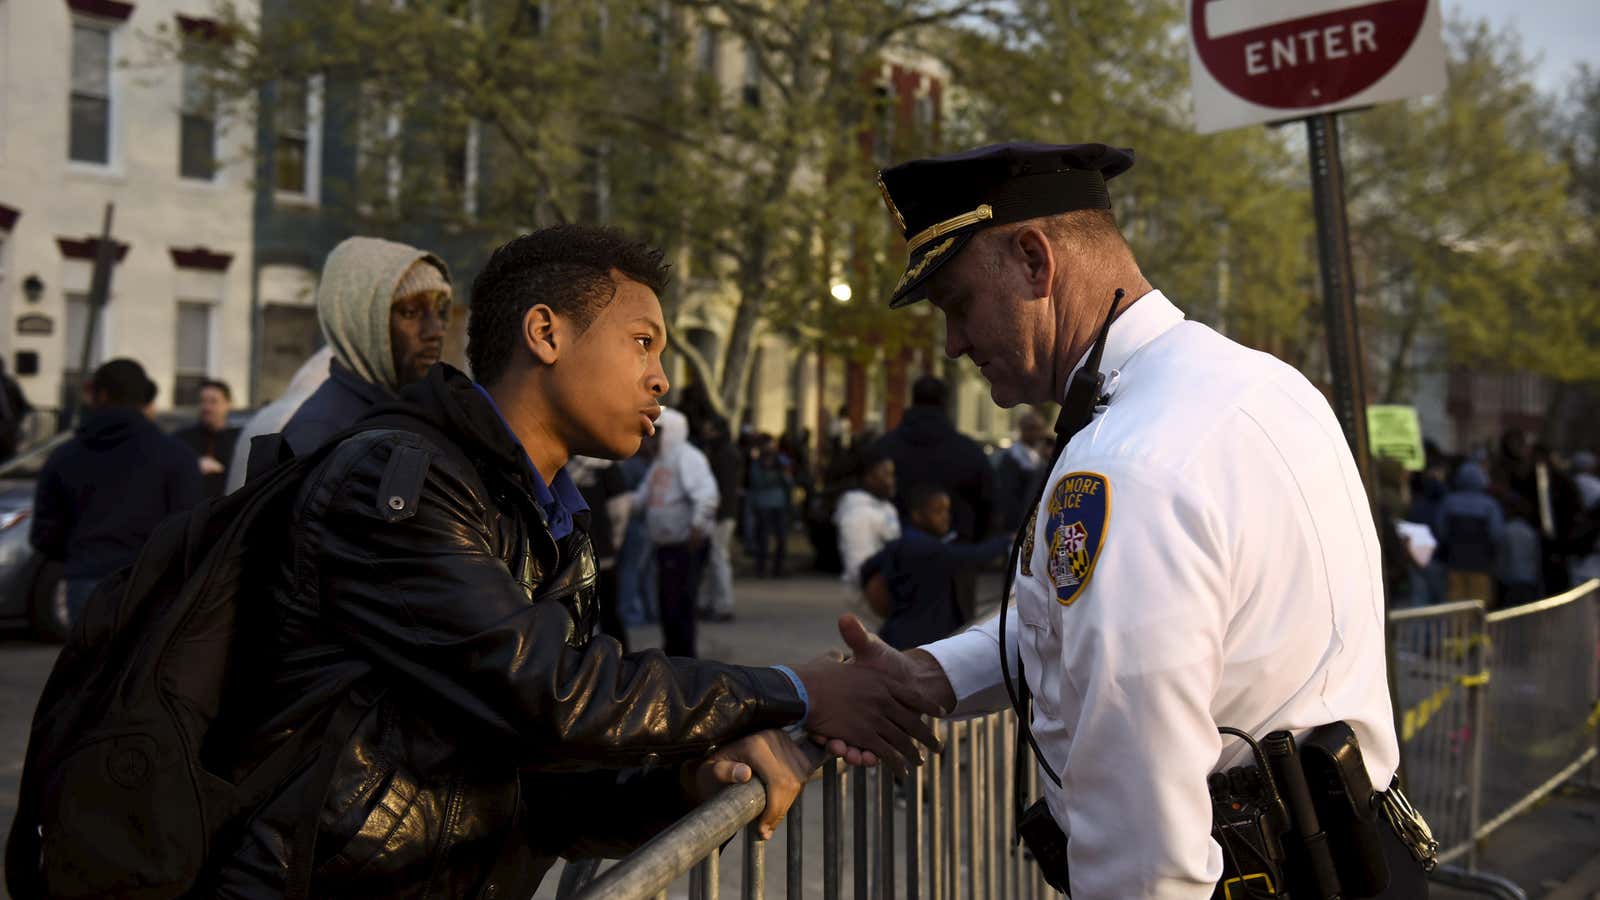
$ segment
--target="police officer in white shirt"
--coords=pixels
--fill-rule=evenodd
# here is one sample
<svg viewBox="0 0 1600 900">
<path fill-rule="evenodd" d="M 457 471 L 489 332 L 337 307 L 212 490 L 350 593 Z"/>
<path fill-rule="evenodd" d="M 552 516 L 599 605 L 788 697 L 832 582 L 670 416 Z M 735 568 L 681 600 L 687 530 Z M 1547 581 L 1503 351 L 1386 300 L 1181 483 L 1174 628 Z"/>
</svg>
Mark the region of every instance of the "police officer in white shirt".
<svg viewBox="0 0 1600 900">
<path fill-rule="evenodd" d="M 1422 868 L 1396 835 L 1410 827 L 1418 858 L 1427 856 L 1425 830 L 1391 787 L 1399 757 L 1385 675 L 1385 629 L 1378 542 L 1368 501 L 1339 424 L 1322 395 L 1296 369 L 1193 322 L 1145 280 L 1111 213 L 1106 181 L 1132 166 L 1132 152 L 1103 145 L 1006 144 L 899 165 L 880 174 L 885 201 L 908 240 L 909 261 L 890 306 L 928 299 L 945 315 L 947 354 L 977 363 L 997 404 L 1065 402 L 1055 463 L 1014 551 L 1015 606 L 1003 630 L 998 618 L 904 655 L 888 649 L 847 618 L 840 627 L 859 664 L 898 670 L 955 716 L 1002 710 L 1016 693 L 1030 709 L 1046 803 L 1033 809 L 1059 841 L 1059 855 L 1034 847 L 1049 878 L 1076 898 L 1229 898 L 1292 896 L 1330 896 L 1329 867 L 1346 879 L 1341 896 L 1426 897 Z M 1268 810 L 1245 823 L 1221 821 L 1217 801 L 1260 788 L 1265 779 L 1273 790 L 1244 798 L 1244 812 Z M 1343 821 L 1309 822 L 1341 816 L 1325 799 L 1334 768 L 1354 799 Z M 1282 854 L 1273 868 L 1256 864 L 1255 825 Z M 1282 753 L 1268 760 L 1218 728 L 1235 729 Z M 1307 763 L 1313 798 L 1287 780 L 1303 771 L 1289 751 Z M 1208 777 L 1238 767 L 1235 777 L 1208 788 Z M 1331 839 L 1300 840 L 1308 824 Z M 832 748 L 855 762 L 862 754 L 835 742 Z"/>
</svg>

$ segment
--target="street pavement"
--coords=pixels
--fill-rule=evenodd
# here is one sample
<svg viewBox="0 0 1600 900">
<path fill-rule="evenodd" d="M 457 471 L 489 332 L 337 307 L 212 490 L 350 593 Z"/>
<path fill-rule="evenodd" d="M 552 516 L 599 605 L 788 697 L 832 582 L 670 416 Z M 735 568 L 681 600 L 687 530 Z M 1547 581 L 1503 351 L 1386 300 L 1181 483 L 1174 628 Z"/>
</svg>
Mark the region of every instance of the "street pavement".
<svg viewBox="0 0 1600 900">
<path fill-rule="evenodd" d="M 700 623 L 699 638 L 701 656 L 752 665 L 804 661 L 839 645 L 835 620 L 847 608 L 846 595 L 836 580 L 825 576 L 800 575 L 780 580 L 738 579 L 736 619 L 729 623 Z M 1600 896 L 1600 873 L 1584 865 L 1600 855 L 1600 790 L 1567 788 L 1488 840 L 1479 861 L 1481 869 L 1511 878 L 1533 898 L 1560 896 L 1564 900 L 1586 900 Z M 56 648 L 13 636 L 0 636 L 0 822 L 9 833 L 28 726 L 36 699 L 56 654 Z M 820 801 L 805 804 L 808 885 L 804 895 L 820 897 Z M 783 896 L 784 835 L 780 834 L 767 852 L 766 885 L 770 896 Z M 739 885 L 743 842 L 731 841 L 720 868 L 722 885 Z M 629 635 L 636 647 L 659 646 L 661 634 L 656 626 L 644 626 Z M 998 594 L 998 578 L 990 575 L 981 584 L 979 597 L 992 601 Z M 536 898 L 554 898 L 558 871 L 547 877 Z M 1434 888 L 1434 900 L 1463 900 L 1476 895 Z M 670 896 L 687 897 L 686 884 L 680 881 Z M 846 852 L 845 885 L 851 883 Z"/>
</svg>

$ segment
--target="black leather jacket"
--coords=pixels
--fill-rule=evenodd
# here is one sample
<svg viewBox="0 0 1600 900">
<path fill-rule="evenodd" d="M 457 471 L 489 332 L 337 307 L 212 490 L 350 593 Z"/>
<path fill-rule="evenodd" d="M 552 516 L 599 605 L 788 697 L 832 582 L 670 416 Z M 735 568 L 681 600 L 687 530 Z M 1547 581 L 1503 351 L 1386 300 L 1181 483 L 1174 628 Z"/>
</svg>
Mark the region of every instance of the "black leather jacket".
<svg viewBox="0 0 1600 900">
<path fill-rule="evenodd" d="M 271 613 L 260 623 L 259 676 L 229 707 L 235 725 L 214 730 L 235 736 L 223 750 L 241 773 L 326 710 L 354 700 L 363 709 L 350 737 L 333 736 L 340 755 L 321 806 L 311 892 L 314 897 L 527 897 L 556 857 L 623 854 L 687 811 L 678 783 L 678 764 L 736 736 L 798 721 L 804 707 L 783 673 L 670 657 L 653 650 L 625 656 L 612 638 L 593 634 L 595 565 L 583 525 L 564 541 L 554 541 L 531 494 L 531 468 L 496 413 L 462 373 L 441 365 L 374 416 L 404 413 L 424 421 L 415 431 L 384 428 L 349 438 L 309 475 L 292 510 L 290 552 L 277 562 Z M 299 812 L 321 794 L 312 765 L 251 817 L 217 877 L 215 896 L 282 896 Z"/>
</svg>

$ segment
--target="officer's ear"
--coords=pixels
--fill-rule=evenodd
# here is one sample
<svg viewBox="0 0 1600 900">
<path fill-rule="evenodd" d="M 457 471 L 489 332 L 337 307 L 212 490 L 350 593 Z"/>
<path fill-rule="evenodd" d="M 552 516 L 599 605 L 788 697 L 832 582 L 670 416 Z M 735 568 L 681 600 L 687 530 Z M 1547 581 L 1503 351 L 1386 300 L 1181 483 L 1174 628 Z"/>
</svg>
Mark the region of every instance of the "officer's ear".
<svg viewBox="0 0 1600 900">
<path fill-rule="evenodd" d="M 564 341 L 560 340 L 560 318 L 548 305 L 540 303 L 530 308 L 524 316 L 522 322 L 522 332 L 525 346 L 531 353 L 536 361 L 545 365 L 552 365 L 558 360 Z"/>
<path fill-rule="evenodd" d="M 1035 225 L 1027 225 L 1016 230 L 1012 236 L 1013 248 L 1023 263 L 1023 274 L 1033 297 L 1049 297 L 1052 292 L 1056 271 L 1055 249 L 1046 233 Z"/>
</svg>

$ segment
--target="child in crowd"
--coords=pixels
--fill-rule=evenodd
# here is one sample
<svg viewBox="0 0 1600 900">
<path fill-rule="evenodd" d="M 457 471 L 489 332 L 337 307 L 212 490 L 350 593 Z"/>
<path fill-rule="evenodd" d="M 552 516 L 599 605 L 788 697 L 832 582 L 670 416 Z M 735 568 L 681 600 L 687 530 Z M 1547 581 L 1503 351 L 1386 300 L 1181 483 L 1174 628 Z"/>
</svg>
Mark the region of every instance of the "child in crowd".
<svg viewBox="0 0 1600 900">
<path fill-rule="evenodd" d="M 869 605 L 887 620 L 879 635 L 895 649 L 907 649 L 948 636 L 967 622 L 956 601 L 955 580 L 958 574 L 976 569 L 1007 552 L 1010 539 L 1001 535 L 979 543 L 962 543 L 951 540 L 951 497 L 941 487 L 923 483 L 910 489 L 907 505 L 908 519 L 902 537 L 862 564 L 861 574 Z"/>
</svg>

